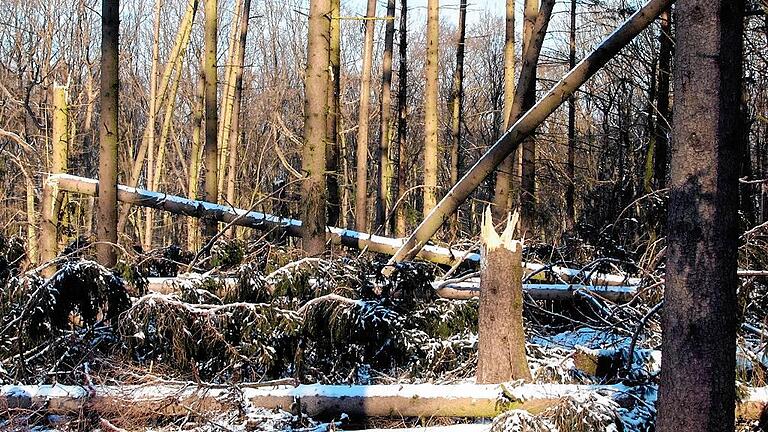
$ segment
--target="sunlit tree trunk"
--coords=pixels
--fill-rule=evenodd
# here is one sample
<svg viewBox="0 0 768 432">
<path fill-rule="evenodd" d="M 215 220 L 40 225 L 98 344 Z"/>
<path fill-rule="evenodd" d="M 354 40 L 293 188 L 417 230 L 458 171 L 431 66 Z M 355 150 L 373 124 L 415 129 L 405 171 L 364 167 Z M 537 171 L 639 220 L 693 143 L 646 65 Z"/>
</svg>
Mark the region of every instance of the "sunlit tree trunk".
<svg viewBox="0 0 768 432">
<path fill-rule="evenodd" d="M 188 186 L 188 198 L 197 200 L 198 196 L 199 175 L 201 167 L 202 145 L 201 137 L 203 130 L 204 88 L 204 79 L 200 75 L 196 86 L 192 117 L 192 130 Z M 197 218 L 187 218 L 187 249 L 194 251 L 198 250 L 200 246 L 200 225 Z"/>
<path fill-rule="evenodd" d="M 229 145 L 229 136 L 232 127 L 235 89 L 236 85 L 236 73 L 238 61 L 240 23 L 242 12 L 243 0 L 236 0 L 235 9 L 232 20 L 229 41 L 228 54 L 225 66 L 221 115 L 219 117 L 217 136 L 218 148 L 218 184 L 217 189 L 222 195 L 225 191 L 226 172 L 228 164 L 228 158 L 230 150 Z"/>
<path fill-rule="evenodd" d="M 117 245 L 117 212 L 118 136 L 118 100 L 119 78 L 119 0 L 102 0 L 101 81 L 99 167 L 99 190 L 97 216 L 97 241 L 96 250 L 99 263 L 108 267 L 115 266 L 117 259 L 116 249 L 113 245 Z"/>
<path fill-rule="evenodd" d="M 438 86 L 439 12 L 439 0 L 427 0 L 427 46 L 425 76 L 425 121 L 424 130 L 425 135 L 424 152 L 424 168 L 423 211 L 426 216 L 436 205 L 438 162 L 438 90 Z"/>
<path fill-rule="evenodd" d="M 454 74 L 450 108 L 451 106 L 451 155 L 450 182 L 452 186 L 459 181 L 461 158 L 460 156 L 461 146 L 461 129 L 463 101 L 464 54 L 465 50 L 465 37 L 467 0 L 461 0 L 459 8 L 459 18 L 456 57 L 456 68 Z M 452 227 L 451 229 L 454 234 L 458 232 L 458 213 L 454 213 L 451 223 Z"/>
<path fill-rule="evenodd" d="M 340 155 L 339 130 L 341 110 L 340 101 L 341 87 L 340 68 L 341 58 L 341 40 L 340 0 L 331 0 L 332 15 L 330 35 L 330 88 L 328 105 L 327 128 L 326 161 L 326 187 L 328 195 L 327 224 L 331 226 L 337 226 L 339 222 L 341 206 L 341 194 L 339 188 L 339 165 Z"/>
<path fill-rule="evenodd" d="M 390 159 L 390 147 L 391 135 L 390 131 L 391 113 L 391 92 L 394 33 L 395 0 L 388 0 L 383 59 L 382 67 L 383 71 L 382 77 L 380 134 L 379 141 L 379 152 L 378 191 L 376 205 L 376 231 L 387 234 L 386 222 L 390 201 L 390 186 L 392 179 L 392 167 Z"/>
<path fill-rule="evenodd" d="M 376 14 L 376 0 L 368 0 L 366 15 L 365 32 L 361 85 L 357 138 L 356 194 L 355 205 L 355 230 L 363 232 L 367 232 L 367 174 L 370 95 L 371 74 L 373 50 L 373 41 L 375 26 L 374 18 Z"/>
<path fill-rule="evenodd" d="M 148 118 L 146 127 L 148 132 L 147 143 L 148 148 L 147 155 L 147 187 L 150 189 L 155 177 L 155 148 L 156 120 L 157 114 L 160 104 L 157 98 L 157 94 L 159 59 L 160 26 L 161 12 L 163 0 L 155 0 L 152 49 L 152 60 L 149 84 L 150 93 L 148 107 Z M 145 208 L 145 228 L 143 249 L 146 251 L 150 250 L 152 246 L 153 209 Z"/>
<path fill-rule="evenodd" d="M 398 115 L 397 120 L 398 152 L 397 197 L 397 204 L 395 228 L 395 232 L 397 236 L 406 236 L 406 205 L 404 197 L 406 192 L 407 184 L 407 84 L 408 73 L 407 70 L 408 65 L 407 56 L 407 0 L 401 0 L 401 12 L 399 30 L 399 60 L 398 83 L 397 110 Z"/>
<path fill-rule="evenodd" d="M 204 124 L 205 135 L 203 155 L 205 168 L 204 183 L 204 197 L 206 201 L 214 203 L 218 202 L 218 162 L 217 125 L 218 121 L 217 104 L 217 72 L 216 68 L 217 46 L 217 29 L 218 25 L 217 12 L 217 0 L 205 0 L 205 8 L 204 48 L 203 65 L 203 76 L 205 81 Z M 216 233 L 217 225 L 215 221 L 205 220 L 204 225 L 204 233 L 206 237 L 212 237 Z"/>
<path fill-rule="evenodd" d="M 233 205 L 237 205 L 235 196 L 237 179 L 238 153 L 239 140 L 243 136 L 240 125 L 240 114 L 242 102 L 243 77 L 245 62 L 245 52 L 249 20 L 249 16 L 251 4 L 251 0 L 243 0 L 243 6 L 239 24 L 237 54 L 234 66 L 234 90 L 231 117 L 231 125 L 229 130 L 228 145 L 229 150 L 226 189 L 226 201 Z M 228 231 L 228 237 L 234 237 L 235 231 L 234 227 Z"/>
<path fill-rule="evenodd" d="M 326 207 L 325 178 L 325 159 L 326 125 L 328 108 L 329 79 L 331 0 L 311 0 L 310 7 L 305 90 L 304 122 L 304 140 L 302 152 L 302 171 L 305 177 L 301 183 L 302 207 L 302 246 L 305 252 L 311 255 L 320 255 L 325 251 Z"/>
<path fill-rule="evenodd" d="M 678 0 L 676 8 L 677 28 L 674 83 L 675 95 L 673 122 L 672 156 L 667 233 L 667 252 L 665 302 L 662 317 L 662 367 L 659 393 L 657 431 L 662 432 L 722 432 L 734 430 L 736 395 L 736 341 L 739 318 L 737 298 L 737 262 L 739 239 L 738 192 L 739 152 L 744 135 L 740 108 L 744 19 L 744 3 L 740 0 Z"/>
<path fill-rule="evenodd" d="M 506 0 L 506 16 L 504 58 L 504 93 L 503 126 L 505 132 L 510 126 L 509 121 L 515 94 L 515 67 L 516 61 L 515 42 L 515 0 Z M 492 213 L 495 220 L 503 220 L 512 208 L 512 196 L 513 174 L 517 165 L 517 160 L 520 153 L 519 149 L 506 158 L 497 170 L 494 194 L 494 205 L 492 209 Z"/>
<path fill-rule="evenodd" d="M 535 182 L 536 160 L 536 149 L 535 138 L 531 135 L 524 140 L 521 145 L 522 153 L 520 171 L 521 180 L 520 199 L 520 220 L 521 230 L 525 235 L 530 236 L 532 231 L 535 217 Z M 532 47 L 531 41 L 533 37 L 535 22 L 539 12 L 539 0 L 525 0 L 524 7 L 524 43 L 523 52 Z M 528 111 L 536 102 L 536 73 L 537 65 L 532 65 L 533 79 L 523 94 L 522 112 Z"/>
</svg>

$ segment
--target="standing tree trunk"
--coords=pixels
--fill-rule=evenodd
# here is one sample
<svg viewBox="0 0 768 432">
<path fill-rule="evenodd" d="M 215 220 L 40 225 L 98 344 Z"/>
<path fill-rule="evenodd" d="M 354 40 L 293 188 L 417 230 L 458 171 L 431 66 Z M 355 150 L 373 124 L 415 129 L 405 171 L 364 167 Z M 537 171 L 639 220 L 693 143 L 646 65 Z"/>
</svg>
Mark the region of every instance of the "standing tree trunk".
<svg viewBox="0 0 768 432">
<path fill-rule="evenodd" d="M 192 116 L 193 127 L 192 132 L 189 168 L 188 191 L 188 197 L 197 201 L 198 197 L 199 176 L 201 165 L 201 155 L 202 149 L 201 136 L 203 128 L 204 88 L 204 79 L 200 75 L 195 90 L 195 97 Z M 187 248 L 191 251 L 197 251 L 200 246 L 200 225 L 197 218 L 187 218 Z"/>
<path fill-rule="evenodd" d="M 224 76 L 222 105 L 221 114 L 219 118 L 217 133 L 218 151 L 218 183 L 217 190 L 223 195 L 225 188 L 226 173 L 230 151 L 229 144 L 230 133 L 232 129 L 233 113 L 238 64 L 239 48 L 239 38 L 241 26 L 242 8 L 244 0 L 236 0 L 230 33 L 228 52 L 228 57 L 225 68 Z"/>
<path fill-rule="evenodd" d="M 463 98 L 463 86 L 466 19 L 467 0 L 461 0 L 459 8 L 459 14 L 458 33 L 456 55 L 456 68 L 454 73 L 451 97 L 451 151 L 450 184 L 453 185 L 458 182 L 460 172 L 461 130 Z M 451 222 L 451 230 L 454 234 L 458 232 L 458 213 L 454 213 Z"/>
<path fill-rule="evenodd" d="M 226 201 L 235 207 L 237 205 L 235 196 L 237 179 L 238 153 L 238 143 L 242 134 L 240 130 L 239 120 L 242 100 L 243 77 L 245 62 L 245 52 L 249 20 L 249 16 L 251 4 L 251 0 L 243 0 L 243 4 L 239 24 L 237 54 L 234 65 L 234 88 L 231 117 L 231 124 L 229 129 L 228 146 L 229 151 L 228 160 L 226 191 Z M 235 231 L 234 226 L 227 233 L 229 237 L 234 237 Z"/>
<path fill-rule="evenodd" d="M 520 171 L 521 179 L 520 202 L 520 212 L 521 232 L 527 236 L 531 236 L 535 217 L 535 192 L 536 150 L 535 139 L 532 134 L 525 138 L 521 145 L 522 153 Z M 531 41 L 533 37 L 535 22 L 539 13 L 539 0 L 525 0 L 524 7 L 524 56 L 528 54 L 527 50 L 532 47 Z M 536 103 L 536 75 L 537 63 L 531 66 L 533 76 L 530 84 L 524 89 L 521 113 L 525 112 Z"/>
<path fill-rule="evenodd" d="M 204 158 L 205 171 L 204 180 L 204 197 L 206 201 L 214 203 L 218 202 L 218 163 L 217 124 L 218 120 L 217 105 L 217 72 L 216 67 L 217 45 L 217 0 L 205 0 L 204 56 L 203 61 L 203 73 L 205 89 L 204 118 L 205 125 Z M 216 234 L 217 225 L 215 221 L 208 220 L 204 222 L 204 236 L 211 237 Z"/>
<path fill-rule="evenodd" d="M 576 138 L 576 121 L 575 116 L 576 112 L 575 95 L 572 95 L 568 100 L 568 135 L 567 168 L 566 209 L 566 230 L 572 230 L 575 224 L 575 160 Z M 570 5 L 569 60 L 569 69 L 573 69 L 576 64 L 576 0 L 571 0 Z"/>
<path fill-rule="evenodd" d="M 96 250 L 99 263 L 107 267 L 115 266 L 117 259 L 115 246 L 117 242 L 117 210 L 118 156 L 118 108 L 119 72 L 119 0 L 102 0 L 101 82 L 100 95 L 101 99 L 99 161 L 99 180 L 97 241 Z"/>
<path fill-rule="evenodd" d="M 428 13 L 427 18 L 427 46 L 425 76 L 425 120 L 424 131 L 425 135 L 424 152 L 424 178 L 423 201 L 423 214 L 428 214 L 437 204 L 436 196 L 438 168 L 438 73 L 439 19 L 439 0 L 427 0 Z"/>
<path fill-rule="evenodd" d="M 147 158 L 147 188 L 151 190 L 155 174 L 154 168 L 155 164 L 155 141 L 157 112 L 161 103 L 157 99 L 157 83 L 159 64 L 160 19 L 163 0 L 156 0 L 155 5 L 153 31 L 152 54 L 152 60 L 149 84 L 150 88 L 149 107 L 147 125 L 148 136 L 147 141 L 148 145 Z M 153 222 L 153 209 L 145 208 L 145 225 L 144 242 L 142 246 L 145 251 L 150 250 L 152 246 Z"/>
<path fill-rule="evenodd" d="M 329 61 L 331 18 L 331 0 L 311 0 L 310 7 L 305 90 L 305 100 L 304 113 L 305 117 L 304 132 L 304 141 L 302 153 L 302 171 L 306 175 L 301 185 L 301 193 L 303 198 L 302 225 L 302 244 L 304 251 L 311 255 L 320 255 L 325 251 L 326 229 L 325 159 L 326 125 L 328 110 L 329 76 L 328 70 Z"/>
<path fill-rule="evenodd" d="M 54 84 L 53 89 L 52 137 L 51 142 L 52 146 L 50 174 L 66 173 L 68 168 L 69 141 L 68 118 L 68 87 Z M 40 256 L 40 262 L 45 263 L 55 259 L 58 253 L 58 219 L 62 204 L 62 196 L 55 196 L 50 188 L 44 187 L 41 204 L 41 211 Z M 56 269 L 51 266 L 44 270 L 43 275 L 50 276 Z M 37 258 L 31 249 L 33 243 L 30 243 L 30 262 Z"/>
<path fill-rule="evenodd" d="M 672 155 L 668 224 L 665 305 L 662 317 L 662 366 L 657 427 L 658 432 L 722 432 L 734 430 L 736 347 L 736 334 L 738 322 L 737 290 L 738 206 L 738 153 L 743 135 L 740 109 L 744 6 L 741 0 L 680 0 L 677 4 L 677 33 Z"/>
<path fill-rule="evenodd" d="M 506 16 L 504 58 L 504 88 L 503 129 L 508 130 L 511 126 L 511 112 L 514 101 L 515 89 L 515 0 L 506 0 Z M 495 220 L 503 220 L 512 208 L 512 194 L 513 174 L 518 164 L 519 149 L 504 160 L 496 172 L 496 179 L 494 193 L 494 204 L 492 213 Z"/>
<path fill-rule="evenodd" d="M 659 51 L 657 106 L 656 112 L 654 162 L 654 174 L 657 190 L 666 187 L 668 157 L 669 137 L 671 116 L 669 99 L 670 95 L 670 85 L 673 44 L 672 33 L 672 15 L 670 10 L 662 13 L 660 17 L 661 29 L 659 37 L 660 46 Z"/>
<path fill-rule="evenodd" d="M 478 335 L 478 366 L 476 379 L 478 383 L 499 383 L 520 379 L 531 381 L 531 375 L 525 352 L 525 336 L 523 324 L 522 243 L 512 239 L 517 223 L 517 214 L 514 215 L 501 236 L 496 233 L 489 208 L 485 212 L 481 232 L 482 247 Z"/>
<path fill-rule="evenodd" d="M 340 72 L 341 53 L 340 46 L 341 40 L 340 0 L 331 0 L 332 13 L 330 36 L 330 86 L 328 106 L 326 156 L 326 187 L 328 195 L 327 224 L 331 226 L 337 226 L 340 218 L 341 200 L 339 177 L 339 163 L 340 157 L 339 130 L 341 109 L 340 102 L 341 87 Z"/>
<path fill-rule="evenodd" d="M 361 83 L 360 102 L 357 137 L 356 197 L 355 202 L 355 230 L 362 232 L 367 232 L 367 174 L 369 119 L 370 91 L 374 32 L 375 28 L 376 0 L 368 0 L 365 27 L 365 36 Z"/>
<path fill-rule="evenodd" d="M 389 207 L 390 195 L 390 186 L 392 178 L 392 167 L 389 155 L 390 149 L 391 90 L 394 34 L 395 0 L 388 0 L 385 33 L 384 49 L 382 69 L 381 112 L 379 147 L 379 161 L 378 192 L 376 204 L 376 230 L 387 235 L 386 219 Z"/>
<path fill-rule="evenodd" d="M 407 84 L 408 73 L 407 70 L 408 65 L 407 56 L 407 0 L 401 0 L 401 12 L 399 30 L 399 59 L 398 82 L 397 110 L 398 114 L 397 123 L 398 149 L 397 199 L 397 204 L 395 228 L 396 235 L 400 237 L 406 235 L 406 209 L 405 196 L 407 185 Z"/>
</svg>

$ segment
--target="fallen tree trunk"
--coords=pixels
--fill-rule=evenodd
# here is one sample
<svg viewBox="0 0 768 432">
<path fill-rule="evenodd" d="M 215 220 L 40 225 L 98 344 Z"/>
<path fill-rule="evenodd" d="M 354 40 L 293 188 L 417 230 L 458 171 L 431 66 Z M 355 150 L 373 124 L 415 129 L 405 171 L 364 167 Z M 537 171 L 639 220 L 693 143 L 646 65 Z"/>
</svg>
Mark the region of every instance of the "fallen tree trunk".
<svg viewBox="0 0 768 432">
<path fill-rule="evenodd" d="M 183 383 L 160 383 L 139 385 L 82 387 L 57 385 L 19 386 L 8 385 L 0 387 L 0 416 L 23 410 L 35 410 L 61 414 L 91 411 L 105 416 L 110 414 L 129 415 L 136 417 L 170 417 L 198 413 L 202 414 L 237 409 L 244 403 L 269 409 L 281 409 L 314 417 L 337 416 L 343 413 L 355 417 L 474 417 L 489 418 L 511 409 L 523 409 L 535 414 L 544 410 L 564 397 L 578 393 L 598 391 L 604 393 L 625 392 L 627 387 L 604 385 L 529 384 L 514 386 L 471 384 L 443 385 L 426 384 L 349 386 L 343 385 L 306 385 L 265 388 L 255 384 L 232 387 Z M 745 419 L 757 419 L 765 409 L 768 402 L 768 387 L 749 389 L 737 408 L 738 417 Z"/>
<path fill-rule="evenodd" d="M 537 300 L 567 300 L 586 293 L 593 293 L 615 302 L 626 302 L 632 299 L 637 293 L 637 288 L 633 286 L 594 286 L 575 284 L 523 284 L 523 290 L 533 298 Z M 213 278 L 226 287 L 235 287 L 238 282 L 237 278 L 206 276 L 196 274 L 188 274 L 177 277 L 148 277 L 148 290 L 155 293 L 166 294 L 177 292 L 182 284 L 200 282 L 205 278 Z M 439 297 L 449 299 L 464 300 L 480 296 L 479 280 L 471 279 L 466 281 L 450 283 L 436 281 L 431 284 Z"/>
<path fill-rule="evenodd" d="M 131 187 L 118 185 L 118 200 L 125 203 L 158 209 L 181 215 L 199 218 L 205 218 L 244 227 L 265 230 L 277 229 L 286 231 L 289 236 L 301 237 L 301 221 L 269 214 L 240 209 Z M 404 243 L 404 239 L 380 236 L 334 227 L 327 227 L 327 239 L 330 243 L 389 255 L 393 255 Z M 591 274 L 585 271 L 557 266 L 546 266 L 534 263 L 523 263 L 526 274 L 552 272 L 568 282 L 587 277 L 595 285 L 635 285 L 640 283 L 640 279 L 619 275 L 597 273 Z M 63 174 L 56 174 L 48 177 L 45 187 L 51 190 L 94 196 L 98 195 L 98 182 L 92 179 Z M 479 253 L 470 252 L 431 245 L 426 245 L 418 254 L 419 258 L 439 264 L 454 265 L 461 261 L 479 262 L 480 257 Z"/>
</svg>

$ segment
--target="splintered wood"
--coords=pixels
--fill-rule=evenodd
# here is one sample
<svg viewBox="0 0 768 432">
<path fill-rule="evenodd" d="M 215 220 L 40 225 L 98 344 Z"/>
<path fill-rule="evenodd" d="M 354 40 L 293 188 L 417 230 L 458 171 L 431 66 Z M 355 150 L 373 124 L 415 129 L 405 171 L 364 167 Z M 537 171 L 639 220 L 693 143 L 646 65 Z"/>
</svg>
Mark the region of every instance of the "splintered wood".
<svg viewBox="0 0 768 432">
<path fill-rule="evenodd" d="M 486 209 L 481 231 L 482 249 L 481 256 L 479 318 L 478 365 L 477 383 L 497 383 L 520 379 L 531 381 L 531 375 L 525 352 L 525 336 L 522 317 L 523 305 L 522 276 L 522 242 L 513 239 L 518 217 L 517 213 L 512 217 L 502 235 L 498 235 L 493 225 L 490 210 Z"/>
</svg>

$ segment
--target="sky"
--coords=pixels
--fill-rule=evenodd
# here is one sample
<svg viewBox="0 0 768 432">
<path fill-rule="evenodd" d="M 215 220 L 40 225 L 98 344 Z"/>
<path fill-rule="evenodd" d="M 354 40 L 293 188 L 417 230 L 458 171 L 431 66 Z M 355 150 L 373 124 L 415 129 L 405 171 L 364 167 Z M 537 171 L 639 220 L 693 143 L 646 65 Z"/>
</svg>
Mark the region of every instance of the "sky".
<svg viewBox="0 0 768 432">
<path fill-rule="evenodd" d="M 504 16 L 505 6 L 505 0 L 468 0 L 467 20 L 470 25 L 482 15 L 480 12 L 487 10 L 498 16 Z M 458 20 L 458 14 L 459 0 L 440 0 L 441 19 L 456 24 Z M 426 12 L 427 0 L 408 0 L 408 9 L 409 15 L 415 20 L 421 21 L 426 19 Z M 367 0 L 342 0 L 342 7 L 346 6 L 347 11 L 357 11 L 358 14 L 363 15 L 366 9 Z M 377 0 L 377 15 L 385 15 L 387 0 Z M 397 0 L 397 8 L 401 3 Z"/>
</svg>

